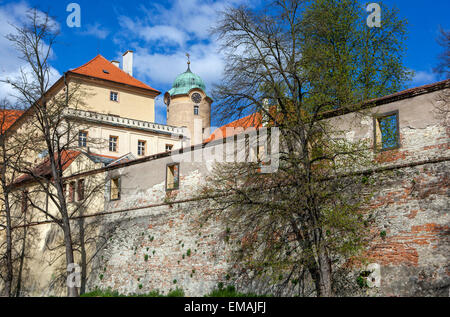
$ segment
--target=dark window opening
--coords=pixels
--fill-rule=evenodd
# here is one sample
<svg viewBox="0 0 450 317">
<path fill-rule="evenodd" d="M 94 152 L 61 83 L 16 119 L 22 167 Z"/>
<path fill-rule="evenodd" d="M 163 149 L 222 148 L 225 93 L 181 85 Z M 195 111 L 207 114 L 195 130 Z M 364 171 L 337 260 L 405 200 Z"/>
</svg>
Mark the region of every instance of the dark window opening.
<svg viewBox="0 0 450 317">
<path fill-rule="evenodd" d="M 110 200 L 119 200 L 120 198 L 120 194 L 121 190 L 120 185 L 120 177 L 115 177 L 110 180 Z"/>
<path fill-rule="evenodd" d="M 74 202 L 75 200 L 75 183 L 76 185 L 75 181 L 73 181 L 69 183 L 69 194 L 68 201 L 70 202 Z"/>
<path fill-rule="evenodd" d="M 173 164 L 167 165 L 166 176 L 166 191 L 174 190 L 179 188 L 179 164 L 177 163 Z"/>
<path fill-rule="evenodd" d="M 84 179 L 79 179 L 77 185 L 77 195 L 78 201 L 80 201 L 84 200 Z"/>
<path fill-rule="evenodd" d="M 381 151 L 399 148 L 400 146 L 399 121 L 398 111 L 392 112 L 376 116 L 374 122 L 374 141 L 375 149 Z"/>
</svg>

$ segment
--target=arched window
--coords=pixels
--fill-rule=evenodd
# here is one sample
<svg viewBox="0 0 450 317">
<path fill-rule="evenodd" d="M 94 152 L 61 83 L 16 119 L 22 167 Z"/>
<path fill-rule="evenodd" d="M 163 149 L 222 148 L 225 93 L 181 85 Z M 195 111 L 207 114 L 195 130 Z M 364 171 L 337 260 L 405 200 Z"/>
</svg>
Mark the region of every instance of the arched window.
<svg viewBox="0 0 450 317">
<path fill-rule="evenodd" d="M 196 105 L 194 107 L 194 115 L 198 115 L 199 113 L 199 107 L 200 106 Z"/>
</svg>

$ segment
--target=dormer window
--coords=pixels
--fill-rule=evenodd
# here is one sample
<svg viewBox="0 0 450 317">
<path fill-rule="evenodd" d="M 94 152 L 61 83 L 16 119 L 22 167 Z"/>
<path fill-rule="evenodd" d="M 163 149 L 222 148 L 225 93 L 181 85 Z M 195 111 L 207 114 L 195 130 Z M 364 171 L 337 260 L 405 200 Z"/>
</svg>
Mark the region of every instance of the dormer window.
<svg viewBox="0 0 450 317">
<path fill-rule="evenodd" d="M 115 92 L 111 91 L 110 94 L 110 100 L 113 101 L 118 102 L 118 92 Z"/>
</svg>

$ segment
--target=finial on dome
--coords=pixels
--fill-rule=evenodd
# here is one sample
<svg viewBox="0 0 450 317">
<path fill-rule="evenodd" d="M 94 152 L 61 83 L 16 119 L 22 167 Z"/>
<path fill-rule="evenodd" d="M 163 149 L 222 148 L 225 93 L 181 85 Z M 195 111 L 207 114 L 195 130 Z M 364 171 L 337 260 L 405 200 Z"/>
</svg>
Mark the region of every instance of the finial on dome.
<svg viewBox="0 0 450 317">
<path fill-rule="evenodd" d="M 186 53 L 186 55 L 188 59 L 187 63 L 188 67 L 187 71 L 190 71 L 190 54 L 188 53 Z"/>
</svg>

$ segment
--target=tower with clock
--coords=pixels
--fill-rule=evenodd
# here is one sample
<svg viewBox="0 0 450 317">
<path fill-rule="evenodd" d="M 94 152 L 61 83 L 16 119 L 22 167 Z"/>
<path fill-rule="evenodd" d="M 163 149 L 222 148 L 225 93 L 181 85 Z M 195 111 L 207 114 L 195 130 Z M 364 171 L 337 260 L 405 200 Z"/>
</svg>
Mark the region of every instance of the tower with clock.
<svg viewBox="0 0 450 317">
<path fill-rule="evenodd" d="M 190 65 L 189 56 L 187 53 L 188 59 L 188 67 L 186 71 L 176 77 L 171 89 L 164 94 L 164 101 L 167 107 L 167 124 L 172 126 L 181 127 L 186 127 L 189 131 L 191 141 L 191 145 L 198 144 L 202 142 L 209 137 L 211 121 L 211 105 L 213 101 L 206 93 L 206 86 L 201 78 L 190 70 Z"/>
</svg>

